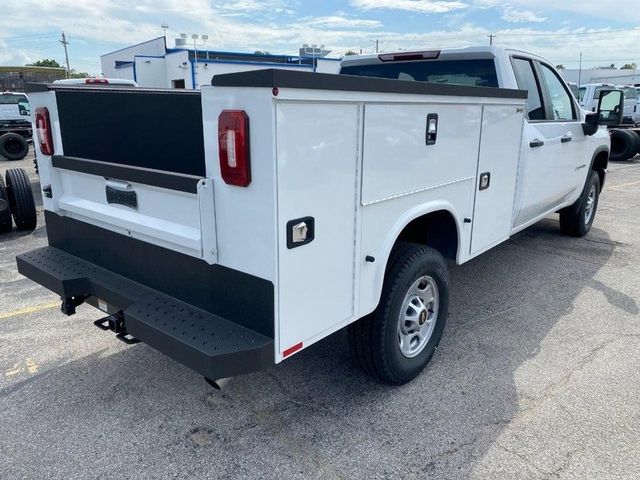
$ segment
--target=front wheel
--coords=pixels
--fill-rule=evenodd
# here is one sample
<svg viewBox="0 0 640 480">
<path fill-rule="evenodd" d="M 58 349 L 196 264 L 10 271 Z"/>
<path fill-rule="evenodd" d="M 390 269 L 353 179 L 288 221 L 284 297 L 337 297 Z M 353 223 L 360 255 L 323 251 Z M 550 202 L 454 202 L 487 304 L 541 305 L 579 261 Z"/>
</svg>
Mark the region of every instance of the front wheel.
<svg viewBox="0 0 640 480">
<path fill-rule="evenodd" d="M 440 341 L 448 314 L 449 292 L 448 270 L 443 257 L 438 251 L 426 246 L 403 242 L 396 246 L 390 258 L 379 305 L 372 314 L 356 322 L 349 327 L 349 341 L 354 359 L 365 370 L 387 383 L 399 385 L 406 383 L 420 374 L 432 357 Z"/>
<path fill-rule="evenodd" d="M 584 189 L 581 196 L 575 204 L 560 211 L 560 228 L 563 233 L 570 236 L 581 237 L 587 234 L 590 230 L 594 220 L 599 200 L 600 188 L 600 179 L 597 172 L 591 171 Z"/>
</svg>

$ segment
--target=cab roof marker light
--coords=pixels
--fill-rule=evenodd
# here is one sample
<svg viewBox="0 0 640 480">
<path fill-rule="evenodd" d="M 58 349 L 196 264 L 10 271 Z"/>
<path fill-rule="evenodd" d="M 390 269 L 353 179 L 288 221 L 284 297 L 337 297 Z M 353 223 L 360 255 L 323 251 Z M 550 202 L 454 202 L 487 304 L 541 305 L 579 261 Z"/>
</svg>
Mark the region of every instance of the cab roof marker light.
<svg viewBox="0 0 640 480">
<path fill-rule="evenodd" d="M 432 51 L 426 51 L 408 52 L 396 53 L 382 54 L 378 55 L 379 60 L 383 62 L 400 61 L 409 61 L 422 60 L 435 59 L 439 58 L 441 51 L 439 50 L 434 50 Z"/>
</svg>

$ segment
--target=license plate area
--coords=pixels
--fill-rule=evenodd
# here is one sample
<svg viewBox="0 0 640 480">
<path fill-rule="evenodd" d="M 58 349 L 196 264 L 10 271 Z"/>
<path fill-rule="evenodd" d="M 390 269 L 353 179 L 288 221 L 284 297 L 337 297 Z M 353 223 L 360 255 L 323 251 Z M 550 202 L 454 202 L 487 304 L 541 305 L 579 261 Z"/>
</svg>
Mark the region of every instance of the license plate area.
<svg viewBox="0 0 640 480">
<path fill-rule="evenodd" d="M 105 188 L 106 192 L 106 199 L 109 204 L 117 204 L 129 207 L 137 210 L 138 206 L 137 193 L 133 190 L 121 190 L 107 185 Z"/>
</svg>

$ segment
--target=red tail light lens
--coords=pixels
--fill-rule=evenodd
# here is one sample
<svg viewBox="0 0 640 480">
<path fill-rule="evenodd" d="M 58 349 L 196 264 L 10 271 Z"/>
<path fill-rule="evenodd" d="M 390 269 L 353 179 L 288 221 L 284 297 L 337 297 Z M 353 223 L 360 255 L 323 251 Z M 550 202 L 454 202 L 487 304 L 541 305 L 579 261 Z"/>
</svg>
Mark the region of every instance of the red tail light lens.
<svg viewBox="0 0 640 480">
<path fill-rule="evenodd" d="M 107 84 L 110 82 L 106 79 L 102 78 L 89 78 L 85 79 L 85 81 L 86 84 Z"/>
<path fill-rule="evenodd" d="M 38 107 L 35 111 L 35 124 L 37 140 L 39 144 L 39 148 L 43 155 L 51 156 L 54 152 L 49 113 L 47 107 Z"/>
<path fill-rule="evenodd" d="M 220 115 L 218 119 L 218 136 L 219 158 L 222 178 L 226 184 L 244 187 L 249 185 L 251 181 L 250 156 L 249 145 L 249 119 L 246 112 L 237 110 L 225 110 Z"/>
</svg>

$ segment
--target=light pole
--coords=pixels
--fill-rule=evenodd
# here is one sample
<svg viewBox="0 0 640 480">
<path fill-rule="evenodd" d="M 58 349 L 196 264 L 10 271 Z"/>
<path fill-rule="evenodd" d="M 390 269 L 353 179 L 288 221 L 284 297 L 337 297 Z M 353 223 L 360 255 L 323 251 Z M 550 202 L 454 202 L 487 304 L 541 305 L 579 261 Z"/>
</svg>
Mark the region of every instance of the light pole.
<svg viewBox="0 0 640 480">
<path fill-rule="evenodd" d="M 191 37 L 193 41 L 194 48 L 194 52 L 193 71 L 193 88 L 196 89 L 198 88 L 197 75 L 198 50 L 197 49 L 198 46 L 204 46 L 208 39 L 208 35 L 205 34 L 201 35 L 196 34 L 192 34 Z M 180 34 L 181 38 L 186 39 L 187 35 L 185 34 Z M 202 43 L 198 43 L 198 39 L 202 39 Z"/>
</svg>

